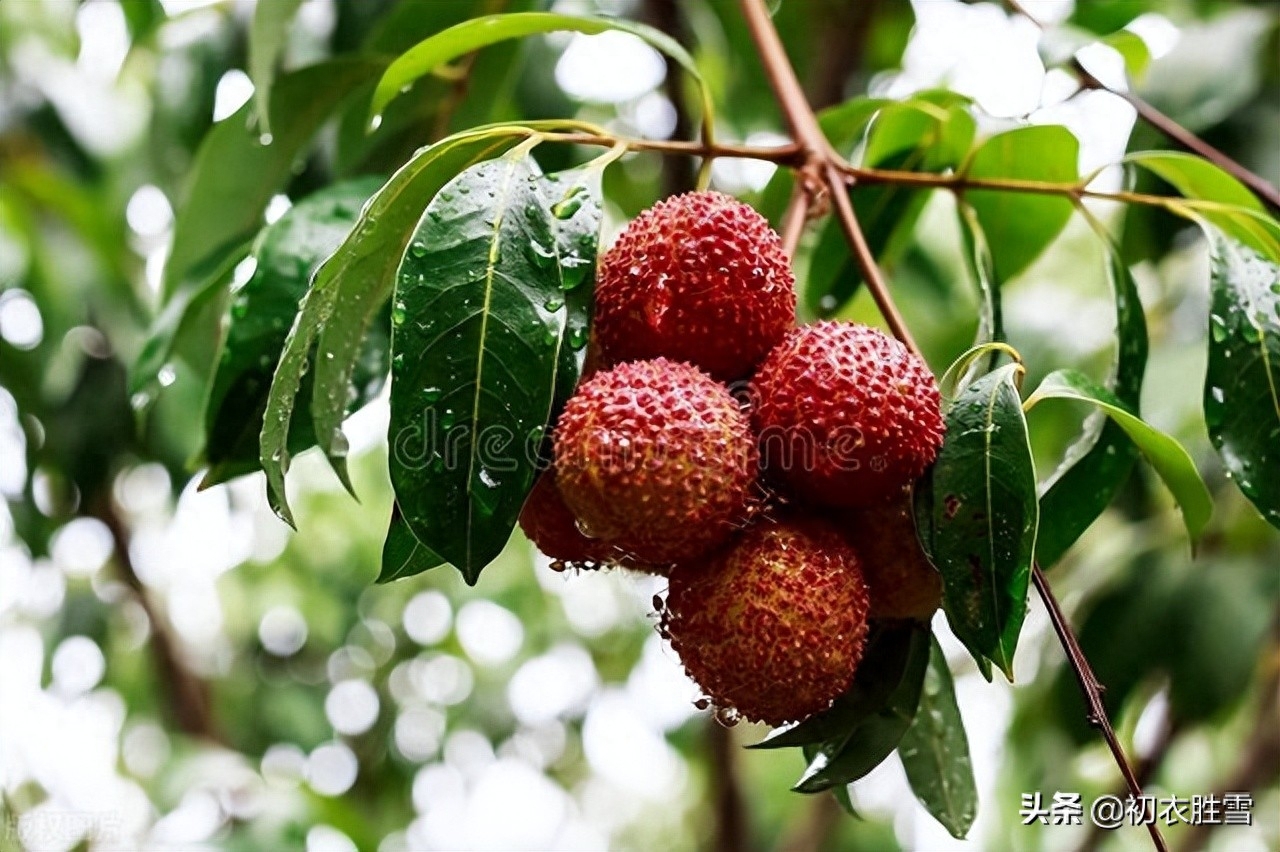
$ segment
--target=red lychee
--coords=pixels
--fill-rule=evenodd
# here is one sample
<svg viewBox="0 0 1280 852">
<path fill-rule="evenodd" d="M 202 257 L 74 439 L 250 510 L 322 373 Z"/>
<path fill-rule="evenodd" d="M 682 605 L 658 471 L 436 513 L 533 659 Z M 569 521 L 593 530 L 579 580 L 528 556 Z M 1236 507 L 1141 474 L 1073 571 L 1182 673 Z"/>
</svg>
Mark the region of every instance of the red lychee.
<svg viewBox="0 0 1280 852">
<path fill-rule="evenodd" d="M 664 564 L 697 557 L 725 541 L 744 520 L 750 509 L 757 470 L 756 446 L 746 415 L 727 389 L 691 365 L 660 359 L 623 364 L 596 374 L 582 384 L 564 408 L 554 433 L 554 461 L 560 493 L 588 536 L 598 538 L 646 563 Z"/>
<path fill-rule="evenodd" d="M 765 218 L 748 205 L 719 192 L 694 192 L 665 199 L 634 219 L 601 259 L 596 292 L 595 327 L 607 365 L 662 356 L 696 365 L 718 379 L 730 381 L 747 375 L 795 322 L 794 277 L 779 238 Z"/>
<path fill-rule="evenodd" d="M 933 461 L 941 445 L 945 429 L 937 383 L 924 361 L 882 331 L 854 323 L 826 321 L 794 329 L 767 357 L 752 382 L 753 422 L 759 434 L 763 464 L 771 475 L 790 486 L 801 497 L 822 505 L 855 507 L 879 504 L 900 495 Z"/>
<path fill-rule="evenodd" d="M 519 517 L 519 524 L 528 539 L 546 556 L 553 560 L 552 564 L 558 571 L 565 568 L 592 569 L 615 566 L 648 573 L 664 573 L 656 567 L 644 564 L 628 556 L 604 540 L 590 537 L 583 534 L 575 516 L 565 503 L 557 487 L 554 469 L 549 469 L 538 478 L 528 496 Z"/>
<path fill-rule="evenodd" d="M 859 555 L 863 572 L 870 593 L 870 618 L 875 619 L 911 619 L 928 622 L 941 604 L 942 578 L 922 550 L 917 537 L 909 499 L 905 499 L 884 505 L 842 513 L 841 521 L 846 536 Z"/>
<path fill-rule="evenodd" d="M 717 706 L 734 710 L 743 717 L 775 726 L 804 719 L 827 708 L 851 686 L 867 633 L 868 595 L 856 552 L 835 528 L 815 518 L 763 521 L 749 529 L 740 540 L 705 563 L 679 565 L 673 570 L 661 626 L 690 676 Z"/>
</svg>

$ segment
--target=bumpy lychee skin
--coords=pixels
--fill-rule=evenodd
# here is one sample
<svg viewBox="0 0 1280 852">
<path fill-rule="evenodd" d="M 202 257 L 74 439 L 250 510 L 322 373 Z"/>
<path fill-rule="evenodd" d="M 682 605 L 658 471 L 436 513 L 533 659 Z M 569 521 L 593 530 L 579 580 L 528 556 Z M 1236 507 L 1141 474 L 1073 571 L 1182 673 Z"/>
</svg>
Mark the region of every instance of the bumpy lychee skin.
<svg viewBox="0 0 1280 852">
<path fill-rule="evenodd" d="M 799 496 L 821 505 L 855 507 L 877 505 L 900 495 L 933 462 L 942 443 L 945 428 L 937 383 L 925 363 L 900 343 L 877 329 L 848 322 L 825 321 L 795 329 L 768 356 L 752 381 L 753 420 L 760 437 L 763 462 L 771 475 L 790 486 Z"/>
<path fill-rule="evenodd" d="M 942 578 L 922 550 L 917 538 L 909 500 L 905 499 L 881 506 L 844 513 L 842 519 L 847 538 L 859 554 L 863 572 L 870 593 L 870 618 L 875 619 L 909 619 L 928 622 L 941 604 Z"/>
<path fill-rule="evenodd" d="M 795 322 L 794 276 L 777 234 L 757 211 L 734 198 L 717 192 L 694 192 L 665 199 L 635 218 L 601 259 L 596 292 L 595 324 L 606 364 L 663 356 L 693 364 L 725 382 L 747 375 Z"/>
<path fill-rule="evenodd" d="M 664 564 L 700 556 L 725 541 L 749 513 L 757 469 L 756 445 L 746 415 L 725 387 L 691 365 L 660 359 L 623 364 L 596 374 L 582 384 L 564 407 L 554 434 L 555 465 L 560 493 L 588 536 L 600 538 L 645 563 Z"/>
<path fill-rule="evenodd" d="M 690 676 L 717 706 L 731 709 L 744 718 L 776 726 L 803 719 L 824 710 L 851 685 L 865 644 L 869 601 L 857 554 L 834 527 L 814 518 L 762 522 L 749 529 L 738 542 L 704 563 L 677 566 L 672 574 L 661 626 Z"/>
<path fill-rule="evenodd" d="M 565 503 L 558 489 L 554 468 L 544 472 L 535 483 L 528 496 L 519 517 L 519 523 L 527 538 L 546 556 L 553 560 L 552 567 L 559 571 L 570 568 L 588 570 L 616 566 L 647 573 L 664 574 L 660 566 L 651 566 L 637 561 L 602 539 L 591 538 L 583 534 L 574 515 Z"/>
</svg>

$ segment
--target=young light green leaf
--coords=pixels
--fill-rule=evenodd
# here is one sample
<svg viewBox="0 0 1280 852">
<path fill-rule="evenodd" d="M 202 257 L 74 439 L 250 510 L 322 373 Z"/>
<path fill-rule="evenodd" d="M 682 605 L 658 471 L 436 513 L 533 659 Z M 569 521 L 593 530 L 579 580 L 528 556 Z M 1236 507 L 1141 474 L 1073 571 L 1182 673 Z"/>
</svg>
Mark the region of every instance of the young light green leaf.
<svg viewBox="0 0 1280 852">
<path fill-rule="evenodd" d="M 176 214 L 172 249 L 165 268 L 163 293 L 167 301 L 188 277 L 190 271 L 210 256 L 224 254 L 230 246 L 250 241 L 262 224 L 262 216 L 271 197 L 279 192 L 293 175 L 293 164 L 308 142 L 345 98 L 380 72 L 384 64 L 376 60 L 347 58 L 310 66 L 280 77 L 276 84 L 271 119 L 273 130 L 269 140 L 249 125 L 250 104 L 213 127 L 202 141 L 185 197 Z"/>
<path fill-rule="evenodd" d="M 947 410 L 947 434 L 930 476 L 916 487 L 917 528 L 922 546 L 944 578 L 944 610 L 953 631 L 988 674 L 987 659 L 996 664 L 1011 680 L 1013 655 L 1025 613 L 1038 518 L 1035 473 L 1023 411 L 1015 380 L 1022 366 L 1012 363 L 980 377 L 961 392 Z"/>
<path fill-rule="evenodd" d="M 1139 166 L 1153 173 L 1171 185 L 1186 198 L 1218 202 L 1261 212 L 1265 209 L 1259 200 L 1240 182 L 1218 166 L 1202 158 L 1187 153 L 1171 151 L 1141 151 L 1128 154 L 1123 161 Z"/>
<path fill-rule="evenodd" d="M 1280 267 L 1221 234 L 1211 234 L 1211 294 L 1209 356 L 1204 395 L 1204 409 L 1210 437 L 1235 483 L 1273 526 L 1280 527 L 1280 406 Z"/>
<path fill-rule="evenodd" d="M 962 200 L 958 200 L 957 209 L 970 272 L 977 284 L 980 300 L 979 324 L 976 339 L 977 345 L 1004 340 L 1001 282 L 995 279 L 994 266 L 991 253 L 977 216 L 972 207 Z M 993 351 L 988 362 L 988 371 L 994 366 L 997 353 Z"/>
<path fill-rule="evenodd" d="M 1101 412 L 1096 412 L 1085 421 L 1081 435 L 1068 449 L 1059 467 L 1040 487 L 1040 528 L 1036 544 L 1037 561 L 1044 570 L 1051 568 L 1110 503 L 1128 475 L 1139 454 L 1137 447 L 1118 423 Z M 1108 249 L 1107 270 L 1115 301 L 1117 343 L 1113 369 L 1108 385 L 1122 403 L 1135 411 L 1138 407 L 1148 354 L 1147 327 L 1136 285 L 1116 246 L 1105 233 L 1100 233 Z"/>
<path fill-rule="evenodd" d="M 249 74 L 254 86 L 254 95 L 259 126 L 262 132 L 270 132 L 269 106 L 271 89 L 274 81 L 277 60 L 287 43 L 289 27 L 303 0 L 270 0 L 255 5 L 248 38 Z"/>
<path fill-rule="evenodd" d="M 381 180 L 368 178 L 333 185 L 300 201 L 264 231 L 254 251 L 256 266 L 253 276 L 233 295 L 226 336 L 205 411 L 205 458 L 211 467 L 201 486 L 209 486 L 260 468 L 258 441 L 272 377 L 288 333 L 314 270 L 347 238 L 365 200 L 381 186 Z M 367 338 L 360 373 L 355 376 L 352 410 L 361 406 L 380 390 L 389 366 L 389 335 L 386 329 Z M 309 417 L 295 419 L 291 426 L 287 449 L 293 455 L 315 444 Z"/>
<path fill-rule="evenodd" d="M 1126 72 L 1131 79 L 1142 78 L 1150 64 L 1152 58 L 1150 49 L 1143 38 L 1132 30 L 1122 29 L 1104 37 L 1101 42 L 1119 53 L 1124 62 Z"/>
<path fill-rule="evenodd" d="M 377 84 L 371 106 L 371 118 L 376 118 L 390 101 L 406 87 L 422 76 L 436 71 L 455 59 L 500 41 L 559 31 L 569 31 L 592 35 L 610 31 L 619 31 L 638 37 L 677 62 L 699 87 L 702 101 L 704 136 L 710 131 L 712 102 L 707 87 L 695 62 L 680 44 L 658 29 L 625 20 L 578 16 L 547 12 L 519 12 L 473 18 L 426 39 L 404 53 L 391 64 Z"/>
<path fill-rule="evenodd" d="M 486 127 L 458 134 L 425 149 L 402 167 L 368 203 L 347 239 L 317 271 L 286 341 L 271 387 L 260 440 L 260 461 L 267 478 L 269 499 L 280 518 L 293 523 L 284 492 L 284 476 L 289 463 L 287 441 L 296 401 L 312 348 L 323 327 L 329 340 L 317 347 L 325 372 L 316 379 L 313 399 L 321 397 L 329 407 L 320 418 L 312 406 L 319 442 L 341 475 L 341 454 L 345 440 L 335 426 L 322 433 L 320 424 L 340 423 L 356 355 L 368 325 L 391 294 L 396 270 L 422 210 L 439 189 L 463 169 L 503 151 L 534 132 L 526 127 Z"/>
<path fill-rule="evenodd" d="M 444 565 L 445 561 L 420 542 L 405 521 L 398 503 L 393 505 L 392 514 L 384 541 L 381 562 L 381 570 L 376 582 L 380 584 L 413 576 Z"/>
<path fill-rule="evenodd" d="M 912 624 L 903 628 L 908 631 L 906 664 L 901 678 L 883 705 L 846 733 L 805 750 L 812 756 L 806 769 L 793 788 L 797 792 L 814 793 L 849 784 L 865 776 L 893 752 L 910 726 L 916 714 L 929 657 L 930 634 L 926 625 Z"/>
<path fill-rule="evenodd" d="M 971 828 L 977 812 L 977 794 L 967 737 L 956 699 L 952 675 L 944 653 L 936 638 L 931 641 L 930 656 L 919 704 L 914 720 L 897 747 L 911 788 L 925 808 L 956 838 L 963 839 Z"/>
<path fill-rule="evenodd" d="M 1068 399 L 1091 403 L 1115 420 L 1142 452 L 1165 483 L 1181 507 L 1185 526 L 1193 542 L 1197 540 L 1212 512 L 1212 499 L 1187 452 L 1173 439 L 1144 422 L 1111 392 L 1080 372 L 1069 369 L 1062 369 L 1049 374 L 1026 402 L 1028 408 L 1047 398 Z"/>
<path fill-rule="evenodd" d="M 963 196 L 974 208 L 991 251 L 995 276 L 999 281 L 1008 282 L 1039 256 L 1065 226 L 1073 210 L 1070 200 L 1061 196 L 970 189 Z M 1069 186 L 1078 181 L 1078 139 L 1061 125 L 1043 125 L 1017 128 L 991 137 L 977 148 L 964 171 L 970 179 L 1008 179 L 1029 180 Z"/>
<path fill-rule="evenodd" d="M 470 584 L 505 545 L 536 474 L 539 448 L 554 407 L 565 399 L 577 380 L 589 322 L 589 300 L 576 291 L 590 291 L 600 219 L 599 172 L 577 179 L 546 180 L 523 144 L 500 159 L 470 167 L 441 191 L 428 207 L 399 270 L 393 308 L 393 380 L 389 431 L 391 480 L 406 521 L 419 540 L 459 569 Z"/>
</svg>

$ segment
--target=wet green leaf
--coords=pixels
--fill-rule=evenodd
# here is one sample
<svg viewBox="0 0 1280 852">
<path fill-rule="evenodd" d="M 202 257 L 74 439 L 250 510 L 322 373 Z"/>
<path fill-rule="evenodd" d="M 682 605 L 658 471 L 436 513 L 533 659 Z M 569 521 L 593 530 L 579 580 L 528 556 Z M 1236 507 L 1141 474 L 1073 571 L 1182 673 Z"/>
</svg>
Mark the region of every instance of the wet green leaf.
<svg viewBox="0 0 1280 852">
<path fill-rule="evenodd" d="M 419 540 L 460 569 L 470 584 L 504 547 L 537 471 L 537 454 L 554 407 L 567 398 L 578 377 L 586 341 L 600 217 L 599 170 L 544 178 L 524 145 L 500 159 L 473 166 L 440 191 L 424 215 L 398 273 L 393 309 L 393 379 L 389 433 L 391 478 L 405 520 Z"/>
<path fill-rule="evenodd" d="M 1025 614 L 1038 517 L 1035 473 L 1023 411 L 1015 381 L 1020 365 L 1009 364 L 979 378 L 959 393 L 946 412 L 946 439 L 929 476 L 917 486 L 916 503 L 917 527 L 922 545 L 944 579 L 944 609 L 952 629 L 989 676 L 988 659 L 1012 679 L 1013 654 Z"/>
<path fill-rule="evenodd" d="M 900 677 L 882 705 L 849 730 L 806 750 L 806 755 L 812 755 L 808 766 L 793 788 L 797 792 L 814 793 L 849 784 L 865 776 L 893 752 L 910 726 L 916 713 L 929 660 L 930 634 L 926 625 L 911 624 L 900 628 L 905 633 L 906 661 Z"/>
<path fill-rule="evenodd" d="M 404 519 L 398 504 L 394 504 L 392 514 L 384 541 L 381 562 L 381 570 L 376 582 L 380 584 L 417 575 L 445 564 L 445 560 L 434 553 L 419 541 Z"/>
<path fill-rule="evenodd" d="M 967 737 L 956 699 L 952 675 L 944 653 L 935 637 L 931 644 L 929 663 L 914 721 L 903 736 L 898 749 L 911 788 L 925 808 L 955 837 L 963 840 L 972 825 L 977 813 L 977 794 Z"/>
<path fill-rule="evenodd" d="M 366 330 L 393 290 L 395 274 L 421 212 L 438 190 L 464 168 L 497 154 L 531 134 L 527 128 L 501 127 L 464 132 L 427 148 L 399 170 L 367 204 L 350 235 L 316 273 L 286 342 L 270 391 L 260 444 L 260 460 L 268 482 L 268 495 L 277 514 L 292 523 L 284 491 L 284 476 L 289 463 L 287 444 L 295 403 L 314 343 L 321 334 L 312 409 L 318 441 L 341 476 L 345 476 L 344 466 L 345 442 L 339 427 L 346 408 L 351 374 Z"/>
<path fill-rule="evenodd" d="M 259 437 L 272 376 L 312 274 L 349 234 L 366 199 L 382 185 L 379 179 L 363 179 L 331 186 L 299 202 L 264 231 L 253 254 L 257 264 L 254 274 L 232 297 L 226 336 L 205 413 L 206 459 L 211 468 L 203 484 L 210 485 L 259 469 Z M 367 338 L 347 411 L 361 407 L 380 390 L 389 366 L 389 330 L 380 328 Z M 309 416 L 292 421 L 288 438 L 288 451 L 293 455 L 314 445 L 314 432 Z"/>
<path fill-rule="evenodd" d="M 1008 282 L 1032 263 L 1059 234 L 1071 216 L 1073 203 L 1064 196 L 971 189 L 963 196 L 974 208 L 992 253 L 995 276 L 999 281 Z M 1058 124 L 1016 128 L 990 137 L 975 150 L 964 172 L 972 179 L 1016 179 L 1058 184 L 1074 184 L 1078 179 L 1078 141 L 1070 131 Z"/>
<path fill-rule="evenodd" d="M 1209 356 L 1204 395 L 1204 410 L 1210 437 L 1235 483 L 1273 526 L 1280 527 L 1280 406 L 1280 267 L 1221 234 L 1211 234 L 1211 294 Z"/>
<path fill-rule="evenodd" d="M 1040 486 L 1040 506 L 1041 522 L 1036 544 L 1036 561 L 1046 570 L 1053 566 L 1110 503 L 1128 475 L 1139 454 L 1137 447 L 1118 423 L 1101 412 L 1095 412 L 1085 422 L 1081 435 L 1068 449 L 1059 468 Z M 1145 319 L 1135 283 L 1116 246 L 1105 237 L 1108 249 L 1107 272 L 1115 300 L 1117 341 L 1114 365 L 1108 386 L 1122 403 L 1134 411 L 1138 409 L 1148 353 L 1148 339 Z"/>
<path fill-rule="evenodd" d="M 269 0 L 255 5 L 249 33 L 249 73 L 254 85 L 254 94 L 258 124 L 263 132 L 271 132 L 269 108 L 271 89 L 275 78 L 276 64 L 288 41 L 289 28 L 303 0 Z"/>
<path fill-rule="evenodd" d="M 1198 539 L 1212 512 L 1212 499 L 1186 450 L 1173 439 L 1144 422 L 1111 392 L 1080 372 L 1067 368 L 1049 374 L 1027 401 L 1028 408 L 1041 400 L 1050 398 L 1069 399 L 1091 403 L 1115 421 L 1138 447 L 1168 487 L 1182 509 L 1184 523 L 1193 542 Z"/>
</svg>

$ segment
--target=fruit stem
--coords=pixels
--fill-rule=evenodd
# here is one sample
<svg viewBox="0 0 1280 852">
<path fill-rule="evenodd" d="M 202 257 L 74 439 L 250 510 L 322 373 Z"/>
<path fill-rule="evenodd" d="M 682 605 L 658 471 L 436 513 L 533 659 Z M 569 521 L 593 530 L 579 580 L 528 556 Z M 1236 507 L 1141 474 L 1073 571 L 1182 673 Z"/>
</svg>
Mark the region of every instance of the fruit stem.
<svg viewBox="0 0 1280 852">
<path fill-rule="evenodd" d="M 1138 799 L 1143 795 L 1142 786 L 1128 761 L 1109 720 L 1103 700 L 1104 686 L 1099 682 L 1057 600 L 1049 586 L 1045 575 L 1038 564 L 1034 564 L 1032 574 L 1033 582 L 1046 607 L 1054 630 L 1066 654 L 1086 703 L 1086 718 L 1089 724 L 1101 733 L 1121 772 L 1131 797 Z M 1168 852 L 1168 847 L 1155 821 L 1146 822 L 1155 848 L 1161 852 Z"/>
</svg>

